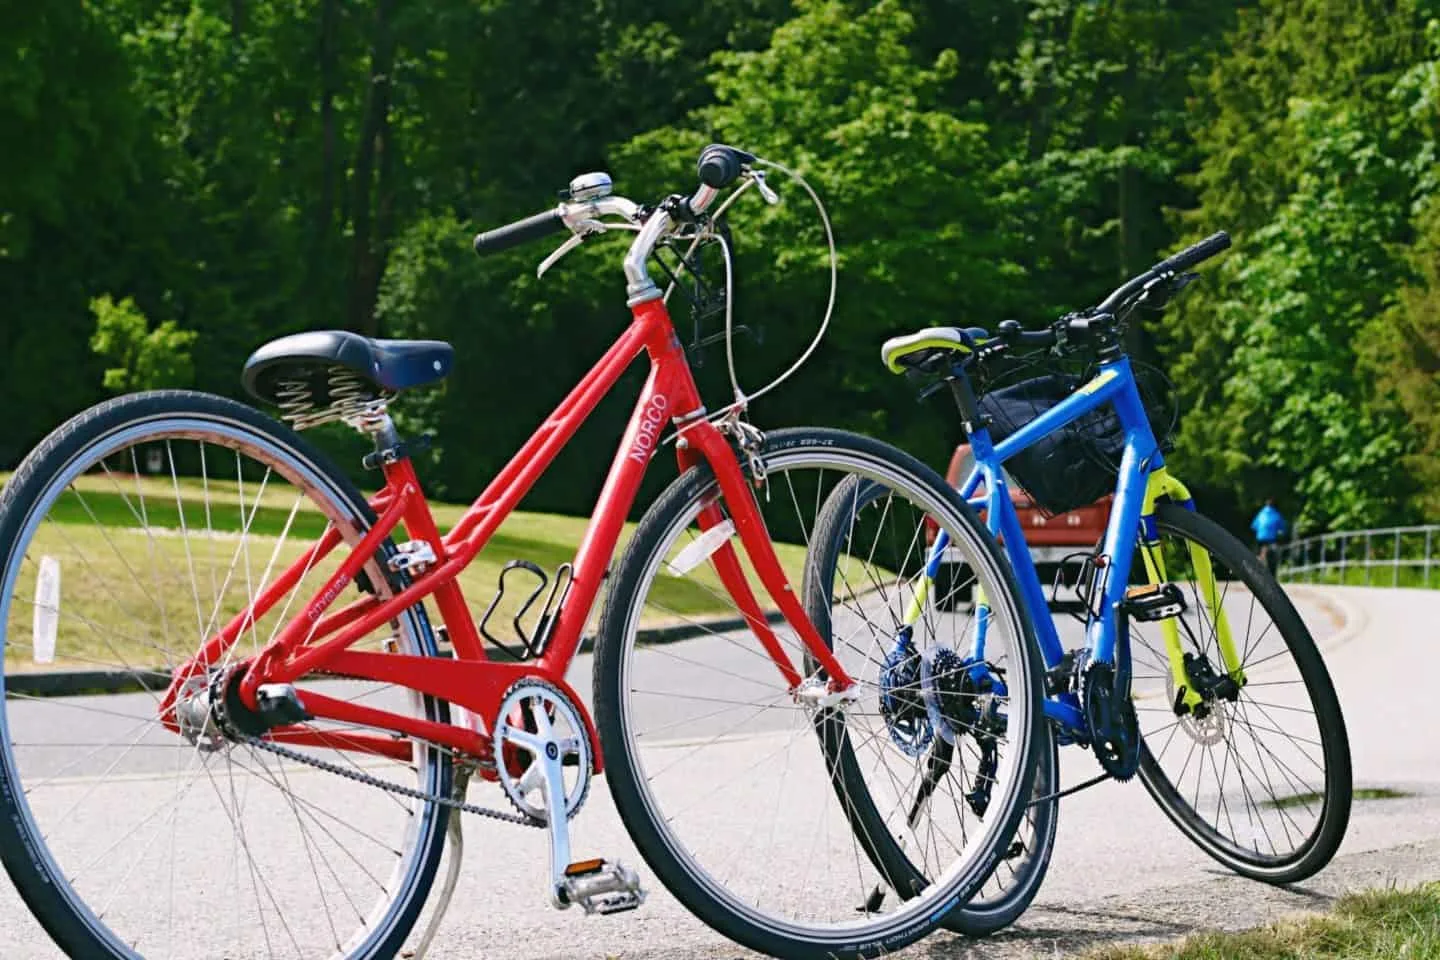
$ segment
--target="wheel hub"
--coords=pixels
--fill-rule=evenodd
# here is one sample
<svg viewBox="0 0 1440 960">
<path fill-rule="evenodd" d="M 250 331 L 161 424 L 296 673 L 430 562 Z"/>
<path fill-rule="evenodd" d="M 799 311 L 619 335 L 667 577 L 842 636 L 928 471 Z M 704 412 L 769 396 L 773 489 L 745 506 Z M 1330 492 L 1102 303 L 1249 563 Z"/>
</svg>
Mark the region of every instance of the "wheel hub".
<svg viewBox="0 0 1440 960">
<path fill-rule="evenodd" d="M 962 734 L 978 735 L 983 724 L 993 713 L 992 681 L 987 670 L 974 668 L 984 666 L 970 663 L 948 648 L 941 646 L 921 659 L 921 687 L 928 718 L 931 724 L 947 742 L 952 743 Z"/>
<path fill-rule="evenodd" d="M 182 684 L 175 702 L 175 718 L 181 735 L 201 752 L 214 752 L 226 745 L 227 739 L 216 717 L 211 695 L 211 683 L 209 677 L 198 675 L 189 678 Z"/>
<path fill-rule="evenodd" d="M 1191 687 L 1202 696 L 1202 701 L 1187 709 L 1185 705 L 1184 689 L 1176 687 L 1173 677 L 1166 673 L 1167 695 L 1175 710 L 1181 728 L 1192 741 L 1208 746 L 1224 741 L 1228 734 L 1230 703 L 1238 698 L 1238 687 L 1229 676 L 1217 674 L 1203 654 L 1185 653 L 1184 658 L 1186 675 Z"/>
</svg>

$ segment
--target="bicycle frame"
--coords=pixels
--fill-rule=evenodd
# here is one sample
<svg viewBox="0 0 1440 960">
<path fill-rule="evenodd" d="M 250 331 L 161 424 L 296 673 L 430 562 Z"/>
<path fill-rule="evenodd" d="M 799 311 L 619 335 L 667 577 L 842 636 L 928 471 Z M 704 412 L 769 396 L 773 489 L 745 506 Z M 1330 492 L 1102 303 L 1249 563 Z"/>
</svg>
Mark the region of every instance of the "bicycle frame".
<svg viewBox="0 0 1440 960">
<path fill-rule="evenodd" d="M 1193 511 L 1193 498 L 1182 483 L 1170 475 L 1147 419 L 1128 358 L 1122 357 L 1102 363 L 1096 376 L 1054 407 L 1046 411 L 996 445 L 984 426 L 968 435 L 975 466 L 959 490 L 973 507 L 985 511 L 988 530 L 1000 541 L 1012 567 L 1024 603 L 1030 611 L 1048 612 L 1048 603 L 1008 490 L 1003 463 L 1037 442 L 1107 403 L 1114 406 L 1124 437 L 1115 496 L 1101 551 L 1103 558 L 1100 615 L 1089 619 L 1085 646 L 1089 659 L 1109 664 L 1128 663 L 1129 635 L 1120 636 L 1118 613 L 1125 598 L 1138 540 L 1149 583 L 1163 583 L 1166 575 L 1154 513 L 1157 500 L 1165 496 Z M 1227 670 L 1243 684 L 1243 674 L 1215 585 L 1208 552 L 1191 545 L 1191 558 L 1196 567 Z M 1087 727 L 1077 694 L 1068 691 L 1046 699 L 1044 712 L 1068 734 L 1086 736 Z M 1188 687 L 1176 620 L 1160 621 L 1175 689 L 1186 688 L 1186 703 L 1200 703 L 1200 695 Z M 1051 616 L 1032 616 L 1036 637 L 1047 670 L 1060 664 L 1065 652 Z M 920 616 L 922 602 L 940 566 L 949 537 L 941 530 L 928 557 L 922 590 L 906 615 L 912 625 Z M 976 661 L 984 659 L 987 621 L 985 598 L 976 596 L 977 626 L 968 657 Z M 985 485 L 984 496 L 974 495 L 982 481 Z"/>
<path fill-rule="evenodd" d="M 402 686 L 459 705 L 491 729 L 506 691 L 521 678 L 543 679 L 561 689 L 585 716 L 597 773 L 603 767 L 595 725 L 565 678 L 635 496 L 668 419 L 678 428 L 677 456 L 681 470 L 704 463 L 714 472 L 728 515 L 764 589 L 824 671 L 830 690 L 844 690 L 852 683 L 805 614 L 780 565 L 734 450 L 720 429 L 707 419 L 682 347 L 661 299 L 632 305 L 633 322 L 446 534 L 440 536 L 411 462 L 403 456 L 383 466 L 385 485 L 370 501 L 378 519 L 301 611 L 284 625 L 257 655 L 241 662 L 240 700 L 255 710 L 261 684 L 288 683 L 317 670 Z M 572 576 L 540 657 L 519 664 L 490 661 L 456 579 L 634 360 L 644 353 L 651 367 L 572 565 Z M 177 670 L 160 708 L 166 726 L 178 733 L 174 704 L 187 680 L 222 662 L 243 633 L 290 593 L 314 564 L 342 544 L 334 526 Z M 418 719 L 308 691 L 296 691 L 310 716 L 423 738 L 481 760 L 481 775 L 496 778 L 491 737 L 470 727 Z M 402 525 L 408 538 L 428 544 L 436 559 L 387 600 L 369 594 L 329 613 L 336 599 L 380 548 Z M 351 645 L 417 603 L 432 596 L 455 650 L 455 659 L 350 650 Z M 804 680 L 770 627 L 729 540 L 709 558 L 754 635 L 794 691 Z M 266 735 L 279 742 L 319 744 L 404 759 L 412 756 L 412 744 L 387 734 L 347 732 L 342 736 L 298 725 L 276 727 Z M 706 530 L 724 517 L 717 502 L 704 509 L 699 522 Z"/>
</svg>

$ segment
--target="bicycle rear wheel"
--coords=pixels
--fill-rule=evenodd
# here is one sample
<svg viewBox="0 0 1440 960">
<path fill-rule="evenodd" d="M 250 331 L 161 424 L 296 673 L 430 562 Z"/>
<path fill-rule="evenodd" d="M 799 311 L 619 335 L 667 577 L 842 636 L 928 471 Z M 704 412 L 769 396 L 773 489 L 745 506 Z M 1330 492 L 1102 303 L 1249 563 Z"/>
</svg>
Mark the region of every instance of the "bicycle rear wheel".
<svg viewBox="0 0 1440 960">
<path fill-rule="evenodd" d="M 1172 503 L 1161 503 L 1156 512 L 1164 579 L 1179 586 L 1187 608 L 1178 619 L 1130 625 L 1135 700 L 1143 742 L 1139 772 L 1142 782 L 1174 823 L 1204 851 L 1239 874 L 1271 883 L 1293 883 L 1310 876 L 1330 862 L 1344 835 L 1352 799 L 1350 754 L 1343 718 L 1328 672 L 1307 628 L 1285 593 L 1246 546 L 1213 521 Z M 1178 685 L 1173 679 L 1164 636 L 1165 624 L 1176 624 L 1187 682 Z M 1223 641 L 1227 634 L 1245 682 L 1235 690 L 1224 682 L 1229 671 Z M 1203 694 L 1199 707 L 1176 714 L 1182 686 Z M 1137 551 L 1132 580 L 1145 578 L 1144 549 Z"/>
<path fill-rule="evenodd" d="M 766 476 L 755 499 L 792 584 L 803 576 L 817 515 L 831 490 L 857 476 L 886 490 L 887 515 L 870 530 L 867 564 L 852 569 L 867 578 L 857 615 L 891 622 L 916 589 L 927 522 L 950 532 L 994 606 L 992 649 L 1004 682 L 974 693 L 964 703 L 998 725 L 987 817 L 977 821 L 962 814 L 962 782 L 974 785 L 976 757 L 971 749 L 954 749 L 951 770 L 918 823 L 907 817 L 928 759 L 896 749 L 878 712 L 878 670 L 885 652 L 863 635 L 833 643 L 835 653 L 860 686 L 859 702 L 823 707 L 798 698 L 737 613 L 714 570 L 716 552 L 736 542 L 700 533 L 702 511 L 727 508 L 708 469 L 684 473 L 648 510 L 620 564 L 600 623 L 595 660 L 596 713 L 611 793 L 636 846 L 668 889 L 696 915 L 729 938 L 771 955 L 802 958 L 872 956 L 892 951 L 922 936 L 980 885 L 1011 841 L 1033 784 L 1032 750 L 1040 732 L 1040 674 L 1007 567 L 971 511 L 934 471 L 883 443 L 838 431 L 789 430 L 770 433 L 760 454 Z M 818 671 L 787 624 L 777 618 L 770 626 L 794 665 L 813 679 Z M 876 855 L 880 835 L 893 846 L 892 830 L 923 860 L 924 869 Z M 870 904 L 876 885 L 905 892 Z"/>
<path fill-rule="evenodd" d="M 392 957 L 400 950 L 422 907 L 441 857 L 447 810 L 316 770 L 313 766 L 192 726 L 190 739 L 162 726 L 160 704 L 172 671 L 249 604 L 309 543 L 334 527 L 352 545 L 375 520 L 362 494 L 293 432 L 243 405 L 204 394 L 168 392 L 129 395 L 88 410 L 58 429 L 30 454 L 0 494 L 0 596 L 5 698 L 0 718 L 0 858 L 30 909 L 62 950 L 76 957 L 193 956 Z M 449 794 L 450 760 L 433 748 L 412 745 L 401 757 L 354 753 L 351 729 L 316 720 L 306 725 L 315 742 L 294 749 L 359 774 L 430 793 Z M 252 655 L 325 582 L 347 553 L 343 546 L 309 568 L 294 591 L 245 632 L 214 671 Z M 308 677 L 298 686 L 435 721 L 449 719 L 445 703 L 374 683 Z M 435 656 L 434 639 L 422 608 L 414 606 L 358 648 Z M 363 568 L 371 588 L 387 596 L 395 587 L 381 554 Z M 69 695 L 36 680 L 35 670 L 72 669 Z M 85 684 L 125 690 L 100 696 Z"/>
<path fill-rule="evenodd" d="M 927 704 L 923 720 L 916 708 L 925 697 L 925 674 L 907 670 L 901 652 L 933 663 L 968 647 L 980 617 L 990 617 L 988 604 L 977 610 L 968 602 L 984 594 L 958 548 L 948 548 L 921 607 L 897 606 L 891 617 L 855 616 L 862 606 L 858 595 L 855 571 L 871 565 L 866 531 L 876 525 L 874 517 L 888 509 L 889 495 L 884 487 L 852 477 L 837 485 L 822 509 L 812 537 L 804 596 L 807 612 L 831 643 L 854 644 L 857 638 L 882 653 L 888 676 L 884 719 L 890 738 L 898 745 L 915 749 L 926 725 L 934 724 Z M 1053 731 L 1047 721 L 1037 730 L 1036 771 L 1033 791 L 1013 841 L 1005 849 L 981 888 L 944 918 L 944 928 L 973 937 L 983 937 L 1009 926 L 1029 907 L 1043 882 L 1053 849 L 1058 817 L 1058 801 L 1051 796 L 1058 788 L 1058 755 Z M 923 851 L 918 865 L 887 831 L 875 831 L 867 852 L 894 873 L 925 871 Z M 960 766 L 961 803 L 957 807 L 967 821 L 982 821 L 984 814 L 971 797 L 975 782 L 964 782 L 965 768 Z M 915 803 L 934 802 L 930 778 L 924 778 L 912 788 Z M 960 740 L 963 747 L 983 753 L 983 737 L 978 731 Z M 836 770 L 848 770 L 854 767 L 833 756 Z M 902 615 L 912 627 L 896 629 Z M 860 831 L 861 842 L 870 842 L 871 832 Z"/>
</svg>

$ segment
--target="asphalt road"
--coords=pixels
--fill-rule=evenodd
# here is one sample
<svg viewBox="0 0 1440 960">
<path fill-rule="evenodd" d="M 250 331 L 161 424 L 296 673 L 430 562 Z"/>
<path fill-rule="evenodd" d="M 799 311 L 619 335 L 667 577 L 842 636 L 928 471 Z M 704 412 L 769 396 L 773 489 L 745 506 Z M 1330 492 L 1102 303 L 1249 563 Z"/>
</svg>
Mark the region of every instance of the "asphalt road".
<svg viewBox="0 0 1440 960">
<path fill-rule="evenodd" d="M 1433 634 L 1427 625 L 1440 621 L 1440 592 L 1300 587 L 1291 592 L 1326 654 L 1349 726 L 1357 787 L 1384 787 L 1407 792 L 1407 798 L 1357 802 L 1340 859 L 1300 892 L 1279 892 L 1226 875 L 1173 828 L 1139 784 L 1103 784 L 1062 801 L 1056 856 L 1036 905 L 1015 930 L 979 946 L 945 933 L 930 937 L 906 955 L 944 957 L 1053 956 L 1059 951 L 1117 937 L 1166 937 L 1200 927 L 1260 922 L 1276 911 L 1324 907 L 1330 895 L 1353 886 L 1440 875 L 1434 854 L 1440 851 L 1440 749 L 1427 714 Z M 552 909 L 545 898 L 546 850 L 544 833 L 470 818 L 459 886 L 430 956 L 465 958 L 496 957 L 737 957 L 746 953 L 708 930 L 651 880 L 649 901 L 637 912 L 594 918 Z M 74 747 L 95 724 L 135 725 L 150 707 L 144 694 L 73 700 L 74 710 L 13 711 L 15 740 L 26 744 L 35 770 L 75 793 L 75 806 L 64 822 L 66 833 L 94 839 L 82 853 L 122 885 L 136 862 L 106 863 L 106 850 L 118 842 L 104 815 L 81 802 L 96 775 L 126 778 L 138 809 L 177 788 L 175 750 L 164 748 L 168 735 L 137 728 L 136 745 L 114 769 L 97 758 L 77 767 Z M 576 855 L 604 854 L 648 871 L 626 836 L 602 783 L 596 783 L 572 833 Z M 225 908 L 233 890 L 184 889 L 195 957 L 235 957 Z M 59 956 L 8 884 L 0 884 L 0 941 L 5 959 Z M 734 736 L 732 754 L 738 764 L 774 736 L 783 717 L 762 710 Z M 234 858 L 233 844 L 174 830 L 170 842 L 208 857 Z M 1088 779 L 1097 769 L 1087 752 L 1062 750 L 1062 786 Z M 369 802 L 357 806 L 350 829 L 361 831 L 394 811 Z M 334 777 L 296 776 L 295 793 L 319 798 L 334 787 Z M 705 720 L 677 714 L 673 735 L 691 737 L 707 731 Z M 580 657 L 569 678 L 576 689 L 589 695 L 589 658 Z M 686 661 L 676 658 L 665 681 L 675 690 L 687 687 Z M 742 684 L 751 660 L 737 651 L 728 666 Z M 246 816 L 284 818 L 285 809 L 266 810 L 257 799 Z M 241 890 L 246 880 L 237 869 L 233 878 Z M 287 866 L 309 876 L 304 863 Z M 74 723 L 55 720 L 73 713 Z"/>
</svg>

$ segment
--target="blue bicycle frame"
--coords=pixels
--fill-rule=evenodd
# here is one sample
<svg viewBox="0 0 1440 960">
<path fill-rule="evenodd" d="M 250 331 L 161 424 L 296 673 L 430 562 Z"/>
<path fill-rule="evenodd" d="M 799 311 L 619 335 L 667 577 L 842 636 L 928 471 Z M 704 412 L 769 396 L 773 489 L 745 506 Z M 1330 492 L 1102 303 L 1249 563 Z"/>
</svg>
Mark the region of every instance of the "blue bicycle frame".
<svg viewBox="0 0 1440 960">
<path fill-rule="evenodd" d="M 1100 615 L 1089 619 L 1085 648 L 1090 662 L 1098 661 L 1116 667 L 1129 661 L 1129 636 L 1118 636 L 1118 613 L 1125 598 L 1138 542 L 1143 541 L 1142 557 L 1150 583 L 1164 583 L 1166 576 L 1154 514 L 1156 501 L 1163 495 L 1193 510 L 1193 499 L 1184 485 L 1169 475 L 1140 398 L 1129 360 L 1123 356 L 1102 363 L 1096 376 L 1056 406 L 1044 412 L 998 444 L 993 444 L 987 427 L 976 428 L 968 437 L 976 466 L 959 490 L 973 507 L 985 511 L 988 529 L 1002 544 L 1011 565 L 1024 603 L 1034 613 L 1033 624 L 1046 669 L 1059 666 L 1065 653 L 1009 493 L 1002 465 L 1013 456 L 1103 405 L 1112 403 L 1125 436 L 1115 498 L 1104 540 Z M 1243 677 L 1222 606 L 1215 591 L 1208 553 L 1192 545 L 1190 555 L 1212 616 L 1226 668 L 1243 685 Z M 1087 727 L 1077 694 L 1066 692 L 1046 699 L 1045 714 L 1060 724 L 1062 737 L 1088 739 Z M 906 623 L 918 622 L 925 595 L 932 587 L 950 539 L 942 529 L 927 559 L 924 578 L 907 614 Z M 1188 688 L 1179 635 L 1173 619 L 1161 623 L 1175 689 Z M 973 664 L 984 661 L 988 607 L 982 592 L 976 595 L 977 627 L 966 659 Z M 1186 699 L 1193 704 L 1201 698 L 1187 689 Z M 977 497 L 975 492 L 983 481 L 986 493 Z"/>
</svg>

